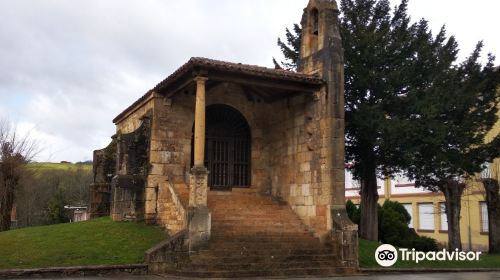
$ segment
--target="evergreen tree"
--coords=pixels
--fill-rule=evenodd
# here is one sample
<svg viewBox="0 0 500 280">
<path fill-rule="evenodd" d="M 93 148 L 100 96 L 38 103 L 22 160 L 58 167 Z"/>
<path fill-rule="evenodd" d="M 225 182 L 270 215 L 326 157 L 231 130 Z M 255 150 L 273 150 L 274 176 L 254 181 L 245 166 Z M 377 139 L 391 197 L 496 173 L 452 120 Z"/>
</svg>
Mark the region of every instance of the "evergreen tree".
<svg viewBox="0 0 500 280">
<path fill-rule="evenodd" d="M 485 136 L 490 131 L 497 120 L 497 108 L 500 98 L 497 88 L 500 83 L 500 73 L 495 71 L 493 67 L 494 56 L 489 55 L 487 64 L 483 66 L 478 62 L 482 46 L 481 41 L 469 58 L 459 65 L 451 65 L 445 72 L 435 73 L 428 87 L 421 89 L 411 89 L 407 99 L 411 105 L 407 107 L 407 118 L 410 124 L 408 132 L 410 137 L 406 137 L 406 154 L 408 161 L 407 169 L 409 177 L 415 180 L 417 186 L 421 186 L 434 191 L 440 191 L 444 193 L 448 226 L 448 243 L 449 249 L 461 249 L 460 223 L 461 197 L 468 181 L 477 173 L 481 171 L 484 162 L 489 162 L 500 155 L 500 135 L 496 135 L 491 142 L 485 143 Z"/>
<path fill-rule="evenodd" d="M 346 149 L 346 160 L 353 163 L 353 176 L 361 181 L 361 210 L 360 237 L 370 240 L 378 240 L 378 209 L 377 176 L 382 177 L 388 176 L 398 171 L 401 157 L 398 150 L 393 149 L 393 143 L 400 140 L 400 127 L 405 125 L 397 117 L 401 107 L 400 97 L 405 95 L 413 74 L 409 70 L 415 63 L 413 59 L 417 47 L 414 43 L 415 39 L 415 31 L 421 23 L 410 25 L 410 19 L 406 12 L 408 1 L 403 1 L 392 14 L 388 1 L 360 0 L 356 1 L 341 0 L 342 13 L 340 27 L 345 54 Z"/>
<path fill-rule="evenodd" d="M 465 111 L 449 109 L 450 102 L 447 98 L 458 99 L 459 95 L 453 96 L 453 92 L 463 86 L 462 92 L 472 92 L 492 86 L 491 75 L 491 62 L 483 71 L 477 61 L 478 49 L 469 61 L 464 63 L 459 67 L 454 66 L 457 58 L 458 46 L 453 36 L 448 38 L 444 26 L 435 37 L 429 29 L 428 23 L 423 19 L 411 25 L 407 11 L 408 0 L 403 0 L 392 12 L 388 0 L 341 0 L 340 31 L 342 35 L 345 61 L 346 141 L 346 160 L 353 164 L 353 176 L 361 181 L 361 211 L 360 234 L 363 239 L 378 240 L 377 176 L 382 178 L 407 170 L 410 177 L 416 179 L 418 185 L 434 190 L 445 190 L 426 177 L 418 173 L 419 169 L 432 154 L 431 149 L 427 150 L 426 143 L 453 147 L 455 142 L 441 143 L 435 127 L 425 130 L 427 121 L 420 117 L 424 114 L 431 124 L 433 115 L 426 114 L 420 110 L 438 110 L 440 114 L 445 114 L 448 122 L 459 122 Z M 300 27 L 295 27 L 296 36 L 287 29 L 286 35 L 288 44 L 278 39 L 278 44 L 287 60 L 281 65 L 286 69 L 293 68 L 299 59 L 300 45 Z M 489 93 L 481 104 L 476 104 L 476 110 L 466 107 L 475 112 L 475 119 L 463 124 L 463 128 L 475 131 L 471 123 L 477 121 L 477 127 L 487 128 L 494 114 Z M 468 162 L 475 167 L 466 169 L 471 172 L 479 168 L 478 162 L 489 157 L 493 148 L 481 149 L 480 155 L 490 154 Z M 477 141 L 463 141 L 463 148 L 481 144 L 477 140 L 482 137 L 476 131 Z M 449 96 L 445 99 L 434 93 L 447 90 Z M 450 235 L 454 235 L 455 226 L 450 226 Z M 455 158 L 449 158 L 441 163 L 450 163 Z M 472 101 L 471 97 L 464 97 L 467 102 Z M 437 166 L 433 166 L 426 171 L 431 171 Z M 460 188 L 449 188 L 449 190 L 460 190 Z M 453 200 L 456 205 L 456 193 Z M 455 176 L 463 175 L 455 172 Z"/>
<path fill-rule="evenodd" d="M 293 27 L 294 32 L 293 33 L 286 27 L 286 39 L 287 43 L 283 42 L 279 37 L 277 43 L 280 48 L 284 56 L 286 61 L 278 63 L 275 58 L 272 59 L 276 69 L 295 70 L 297 66 L 297 62 L 299 58 L 300 54 L 301 39 L 302 27 L 298 24 L 294 24 Z"/>
</svg>

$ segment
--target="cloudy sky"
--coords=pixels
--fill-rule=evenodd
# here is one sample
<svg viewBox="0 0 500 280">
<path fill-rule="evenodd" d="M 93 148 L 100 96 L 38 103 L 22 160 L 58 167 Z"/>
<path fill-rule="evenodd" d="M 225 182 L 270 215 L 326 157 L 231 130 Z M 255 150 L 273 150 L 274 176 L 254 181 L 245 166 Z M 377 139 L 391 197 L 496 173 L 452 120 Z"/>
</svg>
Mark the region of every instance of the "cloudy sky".
<svg viewBox="0 0 500 280">
<path fill-rule="evenodd" d="M 82 161 L 91 159 L 93 150 L 106 146 L 115 130 L 111 120 L 127 106 L 194 55 L 229 61 L 272 66 L 272 56 L 281 57 L 275 39 L 283 34 L 285 27 L 299 21 L 307 0 L 140 0 L 0 0 L 0 119 L 8 119 L 22 133 L 28 132 L 39 142 L 42 149 L 37 161 Z M 414 21 L 424 16 L 436 32 L 445 23 L 449 33 L 456 36 L 460 44 L 462 58 L 468 55 L 478 40 L 484 40 L 486 51 L 500 55 L 497 15 L 500 10 L 500 2 L 493 0 L 460 1 L 454 0 L 410 0 L 409 11 Z"/>
</svg>

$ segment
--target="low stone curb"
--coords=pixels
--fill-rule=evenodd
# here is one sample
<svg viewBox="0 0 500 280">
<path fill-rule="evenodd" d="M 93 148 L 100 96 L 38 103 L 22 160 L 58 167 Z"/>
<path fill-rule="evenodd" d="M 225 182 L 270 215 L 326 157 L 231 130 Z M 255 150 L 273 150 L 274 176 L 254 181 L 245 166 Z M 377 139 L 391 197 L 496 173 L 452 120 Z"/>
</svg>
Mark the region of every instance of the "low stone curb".
<svg viewBox="0 0 500 280">
<path fill-rule="evenodd" d="M 92 276 L 113 275 L 122 274 L 143 275 L 147 274 L 148 268 L 147 264 L 131 264 L 127 265 L 106 265 L 84 266 L 62 267 L 37 268 L 31 269 L 12 269 L 0 270 L 0 279 L 17 278 L 40 278 L 55 277 L 78 276 Z"/>
<path fill-rule="evenodd" d="M 369 274 L 373 274 L 384 273 L 382 274 L 392 273 L 396 274 L 401 273 L 435 273 L 470 272 L 500 272 L 500 268 L 360 268 L 358 272 Z"/>
</svg>

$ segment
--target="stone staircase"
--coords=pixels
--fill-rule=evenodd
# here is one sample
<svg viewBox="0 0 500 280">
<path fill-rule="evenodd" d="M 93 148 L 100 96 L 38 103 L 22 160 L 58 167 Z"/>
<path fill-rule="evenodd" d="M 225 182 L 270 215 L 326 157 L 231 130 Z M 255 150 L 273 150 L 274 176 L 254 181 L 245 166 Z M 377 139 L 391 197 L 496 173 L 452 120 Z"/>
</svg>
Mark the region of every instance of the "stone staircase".
<svg viewBox="0 0 500 280">
<path fill-rule="evenodd" d="M 280 276 L 336 275 L 355 272 L 351 269 L 343 267 L 329 244 L 322 244 L 306 227 L 299 218 L 286 204 L 274 201 L 268 196 L 260 196 L 250 190 L 240 190 L 229 192 L 209 192 L 208 204 L 212 214 L 212 235 L 208 244 L 195 253 L 190 253 L 189 262 L 181 264 L 173 273 L 179 276 L 196 277 L 213 277 L 217 278 L 238 277 Z"/>
</svg>

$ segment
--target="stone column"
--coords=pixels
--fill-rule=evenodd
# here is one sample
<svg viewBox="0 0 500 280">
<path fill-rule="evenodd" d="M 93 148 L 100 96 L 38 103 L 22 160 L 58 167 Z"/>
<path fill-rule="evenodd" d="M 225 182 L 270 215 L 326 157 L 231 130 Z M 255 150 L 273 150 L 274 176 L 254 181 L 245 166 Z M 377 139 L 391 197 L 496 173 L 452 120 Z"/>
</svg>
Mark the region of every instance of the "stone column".
<svg viewBox="0 0 500 280">
<path fill-rule="evenodd" d="M 195 118 L 194 145 L 194 167 L 204 167 L 204 159 L 205 137 L 205 99 L 205 85 L 207 78 L 199 76 L 195 78 L 196 84 L 196 95 Z"/>
<path fill-rule="evenodd" d="M 195 78 L 196 84 L 195 124 L 194 139 L 194 166 L 191 170 L 190 179 L 189 214 L 188 222 L 189 238 L 189 247 L 190 251 L 194 251 L 198 247 L 209 240 L 211 228 L 211 214 L 207 206 L 208 180 L 208 171 L 204 165 L 205 131 L 205 83 L 208 78 L 199 76 Z"/>
</svg>

